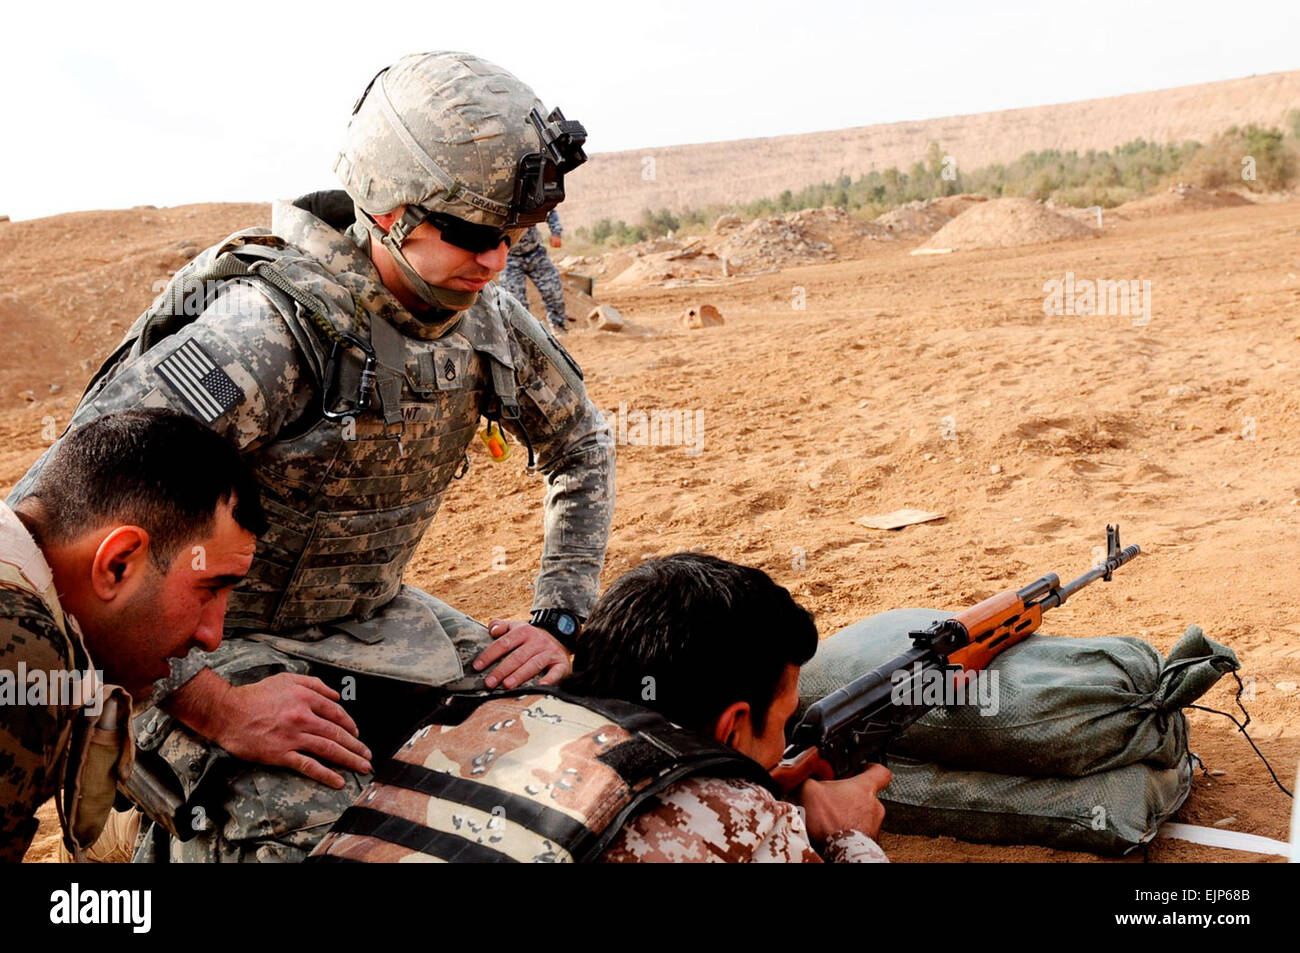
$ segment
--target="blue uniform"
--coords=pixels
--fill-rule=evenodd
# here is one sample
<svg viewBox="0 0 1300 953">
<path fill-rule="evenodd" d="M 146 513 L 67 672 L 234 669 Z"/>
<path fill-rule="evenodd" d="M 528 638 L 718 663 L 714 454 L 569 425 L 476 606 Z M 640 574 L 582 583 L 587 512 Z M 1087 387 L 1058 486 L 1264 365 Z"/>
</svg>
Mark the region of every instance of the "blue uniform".
<svg viewBox="0 0 1300 953">
<path fill-rule="evenodd" d="M 519 241 L 511 247 L 501 282 L 503 288 L 527 307 L 528 302 L 525 276 L 530 277 L 538 289 L 545 305 L 547 320 L 553 328 L 564 329 L 567 325 L 561 277 L 542 244 L 538 230 L 535 226 L 527 231 Z M 547 217 L 547 226 L 552 236 L 561 237 L 562 231 L 557 212 L 553 209 Z"/>
</svg>

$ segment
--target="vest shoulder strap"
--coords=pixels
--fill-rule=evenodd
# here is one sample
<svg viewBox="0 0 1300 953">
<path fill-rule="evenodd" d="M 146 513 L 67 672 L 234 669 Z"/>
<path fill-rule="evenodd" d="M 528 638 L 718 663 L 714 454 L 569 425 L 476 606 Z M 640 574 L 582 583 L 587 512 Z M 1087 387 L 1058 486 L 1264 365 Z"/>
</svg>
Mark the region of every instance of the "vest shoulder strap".
<svg viewBox="0 0 1300 953">
<path fill-rule="evenodd" d="M 218 290 L 228 281 L 241 279 L 255 283 L 273 303 L 303 353 L 318 384 L 323 380 L 327 351 L 318 343 L 321 335 L 333 345 L 343 338 L 336 311 L 293 276 L 293 263 L 300 256 L 281 239 L 260 228 L 237 233 L 205 251 L 177 271 L 146 312 L 137 319 L 113 353 L 92 376 L 83 395 L 82 402 L 109 381 L 126 360 L 146 352 L 162 340 L 192 323 L 212 303 Z"/>
</svg>

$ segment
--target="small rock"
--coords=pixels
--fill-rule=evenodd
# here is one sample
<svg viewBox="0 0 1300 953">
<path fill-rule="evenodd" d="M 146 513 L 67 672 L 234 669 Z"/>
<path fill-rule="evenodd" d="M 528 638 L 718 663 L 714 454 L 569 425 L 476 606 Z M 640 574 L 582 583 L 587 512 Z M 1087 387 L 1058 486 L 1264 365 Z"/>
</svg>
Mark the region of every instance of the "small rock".
<svg viewBox="0 0 1300 953">
<path fill-rule="evenodd" d="M 1002 468 L 1000 464 L 993 464 L 990 468 L 990 475 L 996 475 L 1002 473 Z"/>
<path fill-rule="evenodd" d="M 922 456 L 927 461 L 931 461 L 935 459 L 935 455 L 932 453 L 927 453 Z"/>
<path fill-rule="evenodd" d="M 1221 777 L 1226 775 L 1226 771 L 1219 769 L 1213 769 L 1208 772 L 1211 776 L 1216 777 Z"/>
<path fill-rule="evenodd" d="M 6 223 L 10 221 L 10 217 L 7 215 L 0 215 L 0 223 Z"/>
<path fill-rule="evenodd" d="M 1212 826 L 1216 828 L 1227 828 L 1228 826 L 1237 822 L 1237 818 L 1234 816 L 1229 816 L 1214 822 Z"/>
<path fill-rule="evenodd" d="M 624 323 L 618 310 L 609 305 L 602 304 L 595 307 L 588 314 L 586 320 L 588 327 L 599 330 L 615 332 L 623 329 Z"/>
<path fill-rule="evenodd" d="M 1297 691 L 1297 683 L 1288 681 L 1286 682 L 1280 682 L 1276 683 L 1277 690 L 1284 693 L 1293 693 Z"/>
<path fill-rule="evenodd" d="M 51 383 L 49 386 L 49 394 L 55 394 L 59 393 L 62 389 L 62 385 L 58 383 Z"/>
<path fill-rule="evenodd" d="M 865 400 L 861 400 L 858 406 L 860 410 L 869 406 L 869 401 L 864 399 Z"/>
<path fill-rule="evenodd" d="M 35 391 L 28 389 L 19 392 L 18 396 L 22 399 L 28 402 L 34 402 L 36 399 Z"/>
</svg>

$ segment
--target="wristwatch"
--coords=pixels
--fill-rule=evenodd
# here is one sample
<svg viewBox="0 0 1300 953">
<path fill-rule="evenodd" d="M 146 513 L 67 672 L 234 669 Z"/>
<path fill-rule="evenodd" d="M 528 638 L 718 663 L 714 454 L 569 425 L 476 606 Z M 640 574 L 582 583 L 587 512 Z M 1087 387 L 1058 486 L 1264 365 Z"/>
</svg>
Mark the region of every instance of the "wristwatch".
<svg viewBox="0 0 1300 953">
<path fill-rule="evenodd" d="M 550 633 L 567 648 L 571 648 L 571 643 L 581 627 L 582 620 L 567 610 L 554 608 L 535 609 L 530 616 L 533 625 Z"/>
</svg>

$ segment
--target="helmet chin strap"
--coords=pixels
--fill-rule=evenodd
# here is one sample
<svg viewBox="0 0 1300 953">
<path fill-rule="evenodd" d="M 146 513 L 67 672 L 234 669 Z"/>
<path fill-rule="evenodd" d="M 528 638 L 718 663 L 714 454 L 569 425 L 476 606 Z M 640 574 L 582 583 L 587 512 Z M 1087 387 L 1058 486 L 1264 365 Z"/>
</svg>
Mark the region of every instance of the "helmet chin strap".
<svg viewBox="0 0 1300 953">
<path fill-rule="evenodd" d="M 459 318 L 459 313 L 471 307 L 478 299 L 479 291 L 459 291 L 430 285 L 412 266 L 401 251 L 401 245 L 418 222 L 409 207 L 400 220 L 386 232 L 375 222 L 371 216 L 358 208 L 358 221 L 363 221 L 372 239 L 379 241 L 391 256 L 409 290 L 430 309 L 453 312 L 447 323 Z"/>
</svg>

